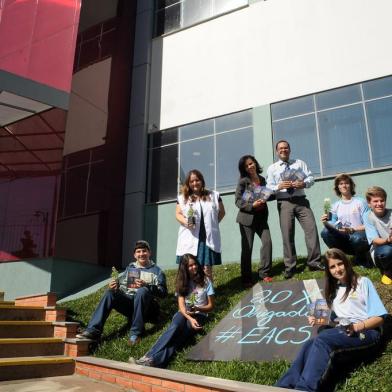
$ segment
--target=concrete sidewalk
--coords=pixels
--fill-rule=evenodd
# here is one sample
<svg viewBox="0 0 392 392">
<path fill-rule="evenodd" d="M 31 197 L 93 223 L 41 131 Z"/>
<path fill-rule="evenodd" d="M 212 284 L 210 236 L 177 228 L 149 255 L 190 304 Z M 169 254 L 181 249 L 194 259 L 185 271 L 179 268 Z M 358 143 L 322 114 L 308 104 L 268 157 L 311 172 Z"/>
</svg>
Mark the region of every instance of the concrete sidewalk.
<svg viewBox="0 0 392 392">
<path fill-rule="evenodd" d="M 82 392 L 134 392 L 134 390 L 126 389 L 116 385 L 110 384 L 100 381 L 96 381 L 87 377 L 76 375 L 72 375 L 70 376 L 66 376 L 19 380 L 4 381 L 0 382 L 0 391 L 4 392 Z"/>
</svg>

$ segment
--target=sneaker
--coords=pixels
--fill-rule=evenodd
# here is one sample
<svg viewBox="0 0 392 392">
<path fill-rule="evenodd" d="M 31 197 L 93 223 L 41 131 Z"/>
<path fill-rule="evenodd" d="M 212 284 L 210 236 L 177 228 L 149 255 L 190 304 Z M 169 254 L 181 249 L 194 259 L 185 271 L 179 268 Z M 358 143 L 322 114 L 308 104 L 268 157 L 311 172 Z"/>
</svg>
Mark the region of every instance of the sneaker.
<svg viewBox="0 0 392 392">
<path fill-rule="evenodd" d="M 381 282 L 386 285 L 392 285 L 392 279 L 387 276 L 388 275 L 383 275 L 381 279 Z"/>
<path fill-rule="evenodd" d="M 76 334 L 76 338 L 81 339 L 98 340 L 100 339 L 100 333 L 91 331 L 85 330 L 83 332 Z"/>
<path fill-rule="evenodd" d="M 135 361 L 136 363 L 137 364 L 141 366 L 153 367 L 154 366 L 153 361 L 151 358 L 144 356 Z"/>
<path fill-rule="evenodd" d="M 269 276 L 266 276 L 262 278 L 261 281 L 266 283 L 270 283 L 273 282 L 273 278 Z"/>
<path fill-rule="evenodd" d="M 131 336 L 128 342 L 130 346 L 133 346 L 139 344 L 141 340 L 140 336 L 136 335 L 131 335 Z"/>
</svg>

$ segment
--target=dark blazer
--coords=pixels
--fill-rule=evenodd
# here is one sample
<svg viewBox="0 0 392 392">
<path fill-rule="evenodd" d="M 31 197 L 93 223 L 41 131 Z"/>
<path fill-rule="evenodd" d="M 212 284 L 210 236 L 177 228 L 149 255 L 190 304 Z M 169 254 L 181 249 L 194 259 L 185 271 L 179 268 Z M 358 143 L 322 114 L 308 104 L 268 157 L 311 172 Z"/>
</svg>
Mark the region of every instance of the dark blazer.
<svg viewBox="0 0 392 392">
<path fill-rule="evenodd" d="M 235 203 L 239 210 L 237 217 L 236 222 L 244 226 L 251 226 L 255 215 L 264 215 L 268 216 L 268 208 L 266 203 L 265 208 L 255 211 L 251 202 L 245 202 L 242 198 L 243 193 L 247 190 L 251 190 L 252 186 L 252 181 L 248 177 L 244 177 L 239 179 L 236 190 L 235 195 Z M 259 175 L 260 183 L 261 187 L 266 185 L 266 181 L 264 177 Z"/>
</svg>

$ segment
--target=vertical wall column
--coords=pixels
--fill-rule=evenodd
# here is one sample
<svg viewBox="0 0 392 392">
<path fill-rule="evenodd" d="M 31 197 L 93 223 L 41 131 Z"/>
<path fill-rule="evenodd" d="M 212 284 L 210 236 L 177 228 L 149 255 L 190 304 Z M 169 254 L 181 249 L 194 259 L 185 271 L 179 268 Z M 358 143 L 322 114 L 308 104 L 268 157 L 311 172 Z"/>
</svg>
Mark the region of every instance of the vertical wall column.
<svg viewBox="0 0 392 392">
<path fill-rule="evenodd" d="M 145 202 L 146 184 L 147 162 L 148 116 L 149 89 L 151 60 L 151 50 L 153 26 L 153 0 L 138 0 L 137 5 L 134 58 L 132 72 L 132 90 L 131 95 L 127 163 L 124 214 L 122 262 L 124 266 L 128 263 L 132 254 L 134 242 L 143 237 L 144 206 Z"/>
</svg>

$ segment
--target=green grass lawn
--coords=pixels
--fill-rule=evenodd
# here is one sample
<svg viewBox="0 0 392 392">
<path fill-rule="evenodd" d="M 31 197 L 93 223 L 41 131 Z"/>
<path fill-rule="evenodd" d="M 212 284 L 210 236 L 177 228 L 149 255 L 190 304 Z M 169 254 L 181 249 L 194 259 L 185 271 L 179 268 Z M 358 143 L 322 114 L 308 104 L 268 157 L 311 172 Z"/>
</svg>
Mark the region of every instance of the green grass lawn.
<svg viewBox="0 0 392 392">
<path fill-rule="evenodd" d="M 161 302 L 161 308 L 164 322 L 159 325 L 146 324 L 146 333 L 140 344 L 133 347 L 128 347 L 128 329 L 127 320 L 121 315 L 113 311 L 106 323 L 102 341 L 92 355 L 102 358 L 126 362 L 130 356 L 138 358 L 147 352 L 171 321 L 171 317 L 178 310 L 174 294 L 174 285 L 176 270 L 167 271 L 169 297 Z M 188 346 L 174 357 L 170 363 L 169 368 L 173 370 L 272 386 L 289 366 L 288 361 L 254 362 L 228 361 L 224 362 L 199 362 L 187 361 L 185 358 L 192 346 Z M 387 392 L 392 391 L 391 371 L 392 367 L 392 341 L 389 342 L 382 355 L 369 365 L 360 366 L 343 382 L 338 385 L 337 390 L 350 392 L 359 391 L 378 391 Z M 246 292 L 241 288 L 239 264 L 228 264 L 214 267 L 216 298 L 216 307 L 205 329 L 208 333 L 237 303 Z M 95 293 L 81 299 L 62 304 L 67 307 L 70 320 L 79 322 L 85 327 L 105 289 L 102 289 Z M 380 282 L 380 275 L 377 269 L 365 269 L 361 267 L 355 269 L 363 276 L 368 276 L 374 283 L 389 313 L 392 313 L 392 287 L 383 286 Z M 294 278 L 300 280 L 323 277 L 323 272 L 310 272 L 303 267 L 305 263 L 303 259 L 299 263 L 299 271 Z M 274 262 L 273 273 L 275 281 L 283 280 L 283 264 L 281 260 Z M 257 277 L 255 264 L 254 265 L 254 281 Z M 198 335 L 196 342 L 204 336 Z"/>
</svg>

